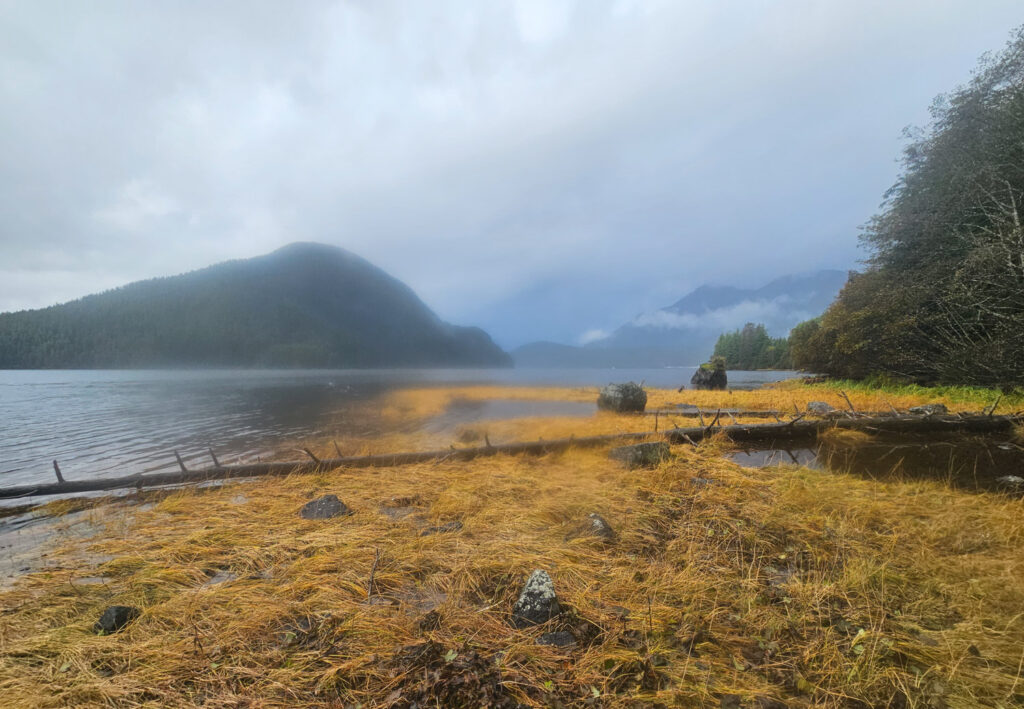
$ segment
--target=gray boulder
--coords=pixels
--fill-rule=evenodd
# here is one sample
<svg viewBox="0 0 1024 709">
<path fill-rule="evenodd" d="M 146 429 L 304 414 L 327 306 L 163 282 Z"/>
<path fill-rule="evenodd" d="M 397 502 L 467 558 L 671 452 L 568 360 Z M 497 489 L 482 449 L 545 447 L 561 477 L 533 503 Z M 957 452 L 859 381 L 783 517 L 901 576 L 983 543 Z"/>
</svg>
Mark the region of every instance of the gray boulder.
<svg viewBox="0 0 1024 709">
<path fill-rule="evenodd" d="M 948 414 L 948 409 L 944 404 L 938 403 L 934 403 L 908 408 L 909 413 L 915 415 L 933 415 Z"/>
<path fill-rule="evenodd" d="M 533 571 L 523 588 L 513 609 L 512 624 L 520 628 L 543 623 L 558 615 L 561 611 L 553 583 L 548 573 L 540 569 Z"/>
<path fill-rule="evenodd" d="M 832 406 L 826 402 L 820 401 L 812 401 L 807 404 L 807 411 L 812 414 L 819 415 L 827 415 L 836 411 L 835 407 Z"/>
<path fill-rule="evenodd" d="M 649 442 L 613 448 L 609 453 L 609 457 L 624 463 L 630 468 L 647 467 L 654 467 L 670 457 L 670 445 L 665 442 Z"/>
<path fill-rule="evenodd" d="M 647 401 L 647 395 L 644 389 L 633 381 L 622 384 L 610 384 L 600 390 L 597 405 L 599 409 L 619 413 L 629 413 L 644 412 Z"/>
<path fill-rule="evenodd" d="M 140 612 L 138 608 L 127 606 L 115 605 L 105 609 L 100 618 L 94 625 L 94 631 L 98 633 L 109 634 L 117 632 L 139 616 Z"/>
<path fill-rule="evenodd" d="M 352 512 L 336 495 L 328 494 L 307 503 L 301 508 L 300 513 L 301 517 L 312 520 L 317 519 L 325 519 L 352 514 Z"/>
</svg>

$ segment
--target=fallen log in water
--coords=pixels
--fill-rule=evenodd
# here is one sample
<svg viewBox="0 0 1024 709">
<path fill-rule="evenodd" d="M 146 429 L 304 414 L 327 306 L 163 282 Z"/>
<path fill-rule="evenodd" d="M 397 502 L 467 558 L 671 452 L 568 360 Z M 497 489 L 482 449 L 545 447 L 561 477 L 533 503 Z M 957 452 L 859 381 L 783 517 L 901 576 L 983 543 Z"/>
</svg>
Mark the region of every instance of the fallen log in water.
<svg viewBox="0 0 1024 709">
<path fill-rule="evenodd" d="M 781 423 L 675 428 L 662 433 L 650 432 L 625 433 L 593 436 L 432 451 L 341 457 L 318 459 L 310 453 L 310 461 L 222 465 L 189 471 L 176 453 L 181 471 L 75 481 L 62 480 L 56 483 L 22 485 L 0 489 L 0 499 L 93 492 L 121 489 L 190 484 L 247 477 L 280 476 L 340 468 L 388 467 L 443 460 L 463 461 L 501 454 L 543 454 L 561 451 L 574 447 L 595 447 L 611 443 L 662 437 L 673 443 L 694 443 L 721 432 L 736 442 L 761 442 L 810 438 L 829 428 L 860 430 L 872 433 L 989 433 L 1008 430 L 1023 420 L 1021 416 L 900 416 L 804 421 L 801 416 L 787 423 Z"/>
<path fill-rule="evenodd" d="M 197 470 L 186 470 L 164 473 L 138 474 L 123 477 L 24 485 L 0 489 L 0 499 L 93 492 L 120 489 L 189 484 L 248 477 L 279 476 L 339 468 L 389 467 L 426 462 L 448 460 L 462 461 L 501 454 L 542 454 L 567 450 L 571 447 L 592 447 L 620 441 L 641 440 L 658 434 L 644 432 L 558 439 L 549 441 L 521 442 L 500 445 L 430 451 L 327 458 L 292 462 L 266 462 L 251 464 L 223 465 Z"/>
<path fill-rule="evenodd" d="M 664 433 L 671 443 L 698 441 L 707 436 L 722 432 L 735 442 L 757 442 L 798 439 L 814 437 L 823 431 L 833 428 L 863 431 L 869 433 L 911 434 L 924 433 L 989 433 L 1008 430 L 1023 419 L 1018 416 L 994 416 L 988 415 L 954 416 L 898 416 L 837 419 L 805 420 L 795 419 L 789 422 L 764 424 L 733 425 L 716 428 L 704 427 L 671 429 Z"/>
</svg>

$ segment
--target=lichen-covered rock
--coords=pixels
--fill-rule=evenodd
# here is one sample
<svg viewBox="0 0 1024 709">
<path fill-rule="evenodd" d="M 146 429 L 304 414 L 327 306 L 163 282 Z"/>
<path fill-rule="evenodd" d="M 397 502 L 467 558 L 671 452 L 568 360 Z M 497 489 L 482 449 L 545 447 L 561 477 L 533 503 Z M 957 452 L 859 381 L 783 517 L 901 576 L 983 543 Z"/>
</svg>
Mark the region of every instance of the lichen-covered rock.
<svg viewBox="0 0 1024 709">
<path fill-rule="evenodd" d="M 933 415 L 948 414 L 948 409 L 944 404 L 938 403 L 932 403 L 909 408 L 908 410 L 910 414 L 919 415 Z"/>
<path fill-rule="evenodd" d="M 609 453 L 609 457 L 624 463 L 630 468 L 647 467 L 654 467 L 670 457 L 670 448 L 667 442 L 649 442 L 613 448 Z"/>
<path fill-rule="evenodd" d="M 325 519 L 352 514 L 351 510 L 334 494 L 328 494 L 309 502 L 302 507 L 300 511 L 301 517 L 312 520 L 315 519 Z"/>
<path fill-rule="evenodd" d="M 694 389 L 713 390 L 724 390 L 728 387 L 725 360 L 721 357 L 714 357 L 710 362 L 700 365 L 691 379 L 691 385 Z"/>
<path fill-rule="evenodd" d="M 644 412 L 647 401 L 647 393 L 642 387 L 634 382 L 628 382 L 623 384 L 610 384 L 600 390 L 597 405 L 600 410 L 606 410 L 618 413 L 629 413 Z"/>
<path fill-rule="evenodd" d="M 586 527 L 589 534 L 603 539 L 610 540 L 615 539 L 615 532 L 609 523 L 600 515 L 596 513 L 590 513 L 588 516 L 588 523 Z"/>
<path fill-rule="evenodd" d="M 523 588 L 513 609 L 512 623 L 517 627 L 524 627 L 543 623 L 558 615 L 561 611 L 554 585 L 548 573 L 540 569 L 533 571 Z"/>
<path fill-rule="evenodd" d="M 812 401 L 807 404 L 807 411 L 812 414 L 819 415 L 826 415 L 836 411 L 836 408 L 826 402 L 820 401 Z"/>
<path fill-rule="evenodd" d="M 139 609 L 129 606 L 114 605 L 105 609 L 100 618 L 94 625 L 94 631 L 98 633 L 109 634 L 119 631 L 129 623 L 140 615 Z"/>
</svg>

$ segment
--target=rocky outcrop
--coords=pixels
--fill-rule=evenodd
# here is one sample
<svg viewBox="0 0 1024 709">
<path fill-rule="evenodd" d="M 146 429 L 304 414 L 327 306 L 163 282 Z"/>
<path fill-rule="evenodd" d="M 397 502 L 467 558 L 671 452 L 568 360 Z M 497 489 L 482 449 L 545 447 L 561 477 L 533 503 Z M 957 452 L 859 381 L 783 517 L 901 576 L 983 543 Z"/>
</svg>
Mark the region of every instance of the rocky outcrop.
<svg viewBox="0 0 1024 709">
<path fill-rule="evenodd" d="M 645 411 L 647 400 L 646 391 L 639 385 L 634 382 L 629 382 L 622 384 L 610 384 L 600 390 L 597 405 L 599 409 L 619 413 L 636 413 Z"/>
<path fill-rule="evenodd" d="M 691 385 L 694 389 L 713 390 L 724 390 L 728 387 L 725 360 L 721 357 L 714 357 L 710 362 L 700 365 L 691 379 Z"/>
<path fill-rule="evenodd" d="M 301 508 L 300 513 L 301 517 L 312 520 L 319 519 L 325 519 L 352 514 L 352 512 L 336 495 L 328 494 L 307 503 Z"/>
<path fill-rule="evenodd" d="M 98 633 L 107 634 L 118 632 L 128 624 L 140 615 L 139 609 L 134 607 L 129 606 L 115 605 L 105 609 L 100 618 L 94 625 L 94 631 Z"/>
<path fill-rule="evenodd" d="M 533 571 L 523 588 L 513 609 L 512 620 L 513 625 L 520 628 L 543 623 L 558 615 L 561 610 L 553 582 L 548 573 L 540 569 Z"/>
<path fill-rule="evenodd" d="M 613 448 L 609 453 L 609 457 L 624 463 L 630 468 L 647 467 L 654 467 L 670 457 L 670 447 L 668 443 L 662 442 L 649 442 Z"/>
</svg>

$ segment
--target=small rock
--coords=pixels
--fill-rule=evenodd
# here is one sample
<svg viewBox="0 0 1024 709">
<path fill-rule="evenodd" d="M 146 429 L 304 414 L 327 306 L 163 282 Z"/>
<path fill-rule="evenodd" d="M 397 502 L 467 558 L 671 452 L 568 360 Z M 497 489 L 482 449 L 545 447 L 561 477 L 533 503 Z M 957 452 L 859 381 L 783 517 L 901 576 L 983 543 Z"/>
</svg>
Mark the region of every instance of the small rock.
<svg viewBox="0 0 1024 709">
<path fill-rule="evenodd" d="M 586 527 L 591 535 L 608 540 L 615 539 L 615 533 L 612 527 L 603 517 L 596 513 L 590 513 L 588 516 L 589 523 Z"/>
<path fill-rule="evenodd" d="M 600 410 L 606 410 L 618 413 L 629 413 L 644 412 L 647 401 L 646 391 L 639 385 L 634 382 L 629 382 L 622 384 L 610 384 L 600 390 L 597 405 Z"/>
<path fill-rule="evenodd" d="M 713 357 L 711 361 L 703 364 L 699 366 L 691 379 L 691 385 L 694 389 L 713 390 L 724 390 L 728 387 L 725 358 L 721 357 Z"/>
<path fill-rule="evenodd" d="M 545 633 L 539 637 L 536 644 L 541 645 L 546 645 L 558 647 L 570 647 L 576 645 L 576 640 L 572 632 L 562 631 L 551 632 Z"/>
<path fill-rule="evenodd" d="M 931 415 L 948 414 L 948 409 L 944 404 L 938 403 L 934 403 L 908 408 L 908 413 L 915 415 Z"/>
<path fill-rule="evenodd" d="M 325 519 L 352 514 L 352 512 L 336 495 L 328 494 L 309 502 L 303 506 L 300 512 L 301 517 L 312 520 L 315 519 Z"/>
<path fill-rule="evenodd" d="M 693 486 L 699 488 L 703 488 L 708 487 L 712 485 L 718 484 L 718 481 L 714 479 L 701 477 L 692 477 L 689 482 Z"/>
<path fill-rule="evenodd" d="M 456 520 L 441 525 L 428 527 L 423 530 L 420 534 L 420 536 L 427 536 L 439 533 L 459 532 L 463 527 L 463 522 Z"/>
<path fill-rule="evenodd" d="M 670 457 L 670 446 L 665 442 L 649 442 L 614 448 L 609 452 L 609 457 L 627 464 L 629 468 L 646 467 L 654 467 Z"/>
<path fill-rule="evenodd" d="M 520 628 L 543 623 L 558 615 L 561 610 L 552 580 L 546 571 L 538 569 L 533 571 L 523 588 L 521 593 L 513 609 L 513 625 Z"/>
<path fill-rule="evenodd" d="M 597 513 L 590 513 L 586 520 L 577 525 L 566 535 L 565 539 L 568 540 L 584 537 L 596 537 L 607 541 L 611 541 L 615 539 L 615 532 L 609 523 Z"/>
<path fill-rule="evenodd" d="M 129 623 L 141 614 L 138 608 L 127 606 L 116 605 L 106 608 L 100 618 L 94 626 L 94 631 L 98 633 L 110 634 L 117 632 L 123 628 Z"/>
<path fill-rule="evenodd" d="M 826 402 L 820 401 L 812 401 L 807 404 L 807 411 L 812 414 L 821 415 L 825 415 L 836 411 L 836 408 Z"/>
<path fill-rule="evenodd" d="M 1024 492 L 1024 477 L 1013 475 L 1007 475 L 996 478 L 996 483 L 1000 489 L 1011 492 Z"/>
</svg>

